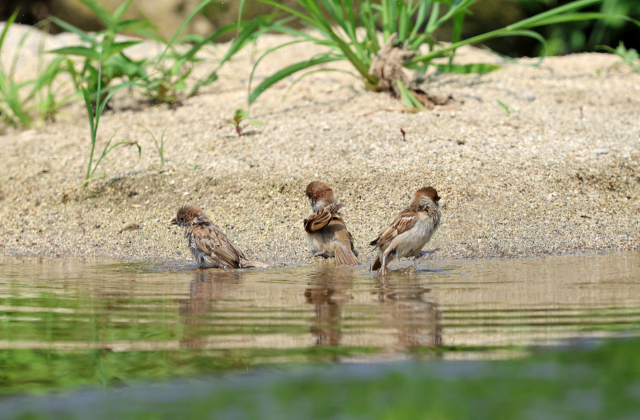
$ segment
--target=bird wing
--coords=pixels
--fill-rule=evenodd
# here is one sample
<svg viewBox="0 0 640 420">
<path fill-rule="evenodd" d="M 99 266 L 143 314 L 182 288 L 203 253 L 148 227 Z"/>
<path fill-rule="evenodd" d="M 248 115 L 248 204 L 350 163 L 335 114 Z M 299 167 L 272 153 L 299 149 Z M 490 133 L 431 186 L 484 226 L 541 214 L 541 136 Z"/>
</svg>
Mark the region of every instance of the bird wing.
<svg viewBox="0 0 640 420">
<path fill-rule="evenodd" d="M 193 234 L 193 239 L 197 247 L 213 257 L 218 259 L 230 267 L 238 269 L 240 260 L 245 258 L 244 254 L 232 243 L 224 233 L 214 226 L 206 226 L 194 229 Z"/>
<path fill-rule="evenodd" d="M 399 214 L 389 226 L 380 231 L 378 238 L 369 244 L 373 246 L 380 246 L 389 243 L 397 236 L 411 229 L 417 222 L 419 218 L 418 213 L 414 211 L 406 210 Z"/>
<path fill-rule="evenodd" d="M 308 233 L 312 233 L 316 232 L 320 230 L 328 225 L 330 221 L 337 217 L 339 218 L 338 210 L 342 207 L 342 204 L 334 203 L 313 214 L 304 220 L 304 228 Z"/>
</svg>

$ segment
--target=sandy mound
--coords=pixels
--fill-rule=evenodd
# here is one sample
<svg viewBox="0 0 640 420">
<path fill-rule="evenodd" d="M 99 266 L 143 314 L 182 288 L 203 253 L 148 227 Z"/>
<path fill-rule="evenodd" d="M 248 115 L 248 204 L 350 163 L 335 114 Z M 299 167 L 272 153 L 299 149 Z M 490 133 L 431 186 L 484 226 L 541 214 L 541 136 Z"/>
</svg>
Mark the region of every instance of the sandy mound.
<svg viewBox="0 0 640 420">
<path fill-rule="evenodd" d="M 209 215 L 251 258 L 286 263 L 309 261 L 310 249 L 301 225 L 310 210 L 303 189 L 314 178 L 329 183 L 345 206 L 342 212 L 364 262 L 374 257 L 366 243 L 407 204 L 416 188 L 433 184 L 443 198 L 444 223 L 429 246 L 443 249 L 430 258 L 501 257 L 573 252 L 638 249 L 640 241 L 640 76 L 623 69 L 609 70 L 617 58 L 603 54 L 584 54 L 546 59 L 540 67 L 506 64 L 502 70 L 482 76 L 430 74 L 422 87 L 431 94 L 455 96 L 457 105 L 438 106 L 431 111 L 414 114 L 398 112 L 402 104 L 386 95 L 366 91 L 361 80 L 340 72 L 318 73 L 301 80 L 283 97 L 296 78 L 285 80 L 261 96 L 251 109 L 252 116 L 269 124 L 249 129 L 248 135 L 238 138 L 230 127 L 218 128 L 238 108 L 246 108 L 247 82 L 253 63 L 266 48 L 289 40 L 284 36 L 266 36 L 240 54 L 221 71 L 221 79 L 176 109 L 149 106 L 123 92 L 114 102 L 114 110 L 105 113 L 100 126 L 101 146 L 115 133 L 114 141 L 139 141 L 144 150 L 140 161 L 134 148 L 118 149 L 102 162 L 107 178 L 91 183 L 84 194 L 80 190 L 90 145 L 88 123 L 80 101 L 67 106 L 54 124 L 0 138 L 2 161 L 0 169 L 0 252 L 12 254 L 111 256 L 128 260 L 160 260 L 190 258 L 180 231 L 168 224 L 183 203 L 204 205 Z M 317 54 L 321 48 L 298 43 L 261 61 L 254 86 L 277 69 Z M 479 49 L 462 49 L 459 62 L 499 62 L 497 58 Z M 145 127 L 159 136 L 166 129 L 166 166 L 160 169 L 158 155 Z M 207 60 L 196 69 L 196 76 L 208 73 L 214 64 Z M 516 111 L 510 116 L 495 102 L 499 99 Z M 338 63 L 331 68 L 351 70 L 347 63 Z"/>
</svg>

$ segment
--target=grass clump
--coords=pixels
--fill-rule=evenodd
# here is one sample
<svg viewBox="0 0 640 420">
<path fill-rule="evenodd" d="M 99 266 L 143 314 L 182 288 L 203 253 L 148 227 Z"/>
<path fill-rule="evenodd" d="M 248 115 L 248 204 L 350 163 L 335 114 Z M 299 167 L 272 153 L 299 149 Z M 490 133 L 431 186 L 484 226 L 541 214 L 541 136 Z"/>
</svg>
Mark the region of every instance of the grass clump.
<svg viewBox="0 0 640 420">
<path fill-rule="evenodd" d="M 153 140 L 160 158 L 161 167 L 164 167 L 165 162 L 164 153 L 164 137 L 166 130 L 167 129 L 163 130 L 160 140 L 160 141 L 157 140 L 155 136 L 149 129 L 145 128 L 144 128 L 150 135 L 151 136 Z"/>
<path fill-rule="evenodd" d="M 291 75 L 313 67 L 337 61 L 349 61 L 355 71 L 369 89 L 376 91 L 388 91 L 397 97 L 401 97 L 406 106 L 420 108 L 419 103 L 424 104 L 425 97 L 416 89 L 410 89 L 402 68 L 412 69 L 424 74 L 431 65 L 441 72 L 461 74 L 474 73 L 485 73 L 499 69 L 496 65 L 485 63 L 475 63 L 464 65 L 454 63 L 456 50 L 464 45 L 480 43 L 495 38 L 510 36 L 524 36 L 536 39 L 545 47 L 545 39 L 531 29 L 551 24 L 616 17 L 630 21 L 627 17 L 601 13 L 581 12 L 588 7 L 600 3 L 604 0 L 577 0 L 497 30 L 462 40 L 462 32 L 465 16 L 470 13 L 469 8 L 479 0 L 382 0 L 378 2 L 367 0 L 296 0 L 301 11 L 290 8 L 272 0 L 258 0 L 286 13 L 314 31 L 309 33 L 289 28 L 278 22 L 272 26 L 274 30 L 294 35 L 298 39 L 267 50 L 254 66 L 254 70 L 264 56 L 284 47 L 297 43 L 310 42 L 328 47 L 328 51 L 284 68 L 263 80 L 255 89 L 251 90 L 251 77 L 249 87 L 249 103 L 254 102 L 267 88 Z M 451 22 L 453 33 L 451 44 L 443 46 L 434 37 L 434 31 L 447 22 Z M 433 63 L 438 57 L 447 59 L 447 63 Z M 428 53 L 420 50 L 424 44 L 428 44 Z M 382 40 L 377 29 L 381 29 Z"/>
<path fill-rule="evenodd" d="M 613 66 L 617 66 L 627 64 L 635 73 L 640 73 L 640 58 L 638 53 L 634 48 L 628 49 L 625 47 L 624 43 L 620 42 L 618 47 L 614 49 L 608 46 L 599 46 L 598 48 L 605 50 L 621 58 L 621 60 L 613 64 Z"/>
<path fill-rule="evenodd" d="M 95 178 L 103 177 L 105 173 L 100 173 L 96 174 L 96 171 L 103 158 L 116 148 L 120 146 L 134 145 L 138 148 L 139 157 L 141 157 L 142 151 L 141 147 L 137 142 L 125 141 L 111 145 L 115 132 L 104 147 L 102 152 L 95 164 L 93 164 L 94 156 L 97 140 L 97 135 L 100 118 L 110 98 L 118 91 L 123 88 L 132 86 L 133 82 L 122 83 L 109 89 L 103 97 L 103 92 L 101 84 L 102 58 L 99 57 L 98 72 L 96 92 L 95 98 L 102 98 L 95 105 L 95 112 L 90 92 L 86 87 L 82 86 L 81 88 L 84 98 L 89 121 L 90 129 L 91 146 L 85 179 L 81 187 L 85 188 L 90 181 Z"/>
<path fill-rule="evenodd" d="M 46 21 L 40 25 L 29 30 L 20 39 L 9 69 L 7 71 L 0 60 L 0 134 L 10 127 L 17 128 L 21 126 L 27 128 L 32 128 L 39 122 L 53 119 L 60 108 L 74 96 L 75 86 L 69 91 L 64 91 L 69 83 L 59 82 L 55 84 L 61 74 L 73 71 L 73 63 L 67 57 L 58 57 L 45 65 L 43 52 L 44 48 L 44 36 L 40 41 L 36 76 L 33 79 L 18 81 L 16 77 L 17 63 L 22 48 L 27 38 L 37 27 L 46 26 Z M 4 25 L 4 29 L 0 35 L 0 54 L 9 31 L 20 11 L 16 10 Z"/>
<path fill-rule="evenodd" d="M 106 29 L 93 34 L 86 32 L 55 17 L 49 17 L 53 22 L 62 28 L 79 36 L 82 44 L 57 49 L 50 51 L 62 57 L 76 56 L 85 59 L 82 69 L 79 73 L 71 72 L 78 86 L 85 86 L 90 95 L 92 105 L 95 109 L 97 104 L 105 98 L 96 96 L 99 85 L 101 86 L 103 95 L 107 95 L 109 87 L 114 80 L 123 78 L 132 81 L 146 77 L 144 60 L 134 61 L 125 54 L 124 50 L 142 42 L 142 40 L 116 41 L 116 36 L 123 31 L 133 31 L 143 34 L 154 27 L 151 23 L 145 20 L 123 20 L 123 16 L 134 0 L 128 0 L 117 8 L 112 14 L 96 0 L 79 0 L 84 4 L 105 24 Z"/>
</svg>

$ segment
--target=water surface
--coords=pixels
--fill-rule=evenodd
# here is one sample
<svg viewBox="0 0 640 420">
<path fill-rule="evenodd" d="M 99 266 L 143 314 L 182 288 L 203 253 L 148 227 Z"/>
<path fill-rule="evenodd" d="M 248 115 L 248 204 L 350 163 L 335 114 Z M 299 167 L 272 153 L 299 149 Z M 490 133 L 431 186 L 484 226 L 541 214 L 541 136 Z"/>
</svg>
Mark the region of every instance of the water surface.
<svg viewBox="0 0 640 420">
<path fill-rule="evenodd" d="M 363 268 L 335 267 L 332 261 L 305 267 L 242 271 L 200 270 L 188 262 L 125 264 L 103 260 L 0 257 L 0 392 L 66 388 L 89 384 L 108 386 L 142 379 L 200 375 L 206 373 L 294 363 L 369 362 L 426 359 L 502 359 L 526 356 L 528 346 L 553 344 L 579 338 L 638 334 L 640 323 L 640 252 L 584 256 L 568 256 L 528 259 L 439 262 L 422 263 L 417 272 L 407 264 L 397 266 L 383 281 Z"/>
</svg>

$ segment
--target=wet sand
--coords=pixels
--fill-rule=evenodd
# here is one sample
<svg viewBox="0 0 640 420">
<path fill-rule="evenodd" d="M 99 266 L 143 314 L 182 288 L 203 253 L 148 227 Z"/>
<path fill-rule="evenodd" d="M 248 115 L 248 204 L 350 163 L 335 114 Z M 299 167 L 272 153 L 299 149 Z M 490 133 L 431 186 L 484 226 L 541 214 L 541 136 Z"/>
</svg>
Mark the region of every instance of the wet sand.
<svg viewBox="0 0 640 420">
<path fill-rule="evenodd" d="M 413 114 L 400 112 L 401 103 L 387 95 L 367 91 L 361 81 L 345 73 L 315 73 L 291 87 L 296 78 L 289 78 L 264 93 L 251 108 L 251 116 L 268 124 L 247 128 L 246 135 L 238 138 L 231 127 L 220 127 L 236 108 L 246 108 L 247 83 L 253 63 L 265 49 L 290 40 L 285 36 L 263 36 L 256 45 L 245 49 L 220 71 L 220 79 L 176 109 L 152 106 L 126 92 L 119 94 L 100 122 L 99 150 L 115 132 L 114 141 L 139 141 L 144 151 L 140 160 L 134 147 L 117 149 L 100 163 L 106 176 L 81 191 L 90 145 L 87 117 L 80 100 L 65 107 L 56 121 L 33 130 L 11 132 L 0 138 L 1 157 L 0 178 L 0 253 L 57 256 L 107 256 L 129 261 L 190 259 L 182 233 L 168 224 L 179 206 L 186 203 L 204 206 L 208 214 L 250 258 L 286 264 L 313 262 L 301 222 L 310 211 L 303 189 L 312 179 L 330 183 L 344 207 L 342 212 L 364 263 L 374 258 L 368 243 L 407 204 L 415 190 L 428 184 L 437 188 L 442 199 L 444 222 L 427 248 L 441 248 L 431 259 L 515 257 L 546 254 L 583 253 L 640 249 L 640 76 L 623 67 L 611 68 L 618 58 L 603 54 L 582 54 L 546 59 L 539 68 L 506 63 L 502 70 L 484 75 L 451 75 L 430 73 L 422 87 L 432 93 L 455 96 L 456 103 Z M 301 43 L 262 60 L 253 85 L 284 66 L 312 56 L 322 49 Z M 499 58 L 479 49 L 461 48 L 458 62 L 500 62 Z M 159 138 L 164 129 L 166 166 L 162 166 L 146 127 Z M 206 60 L 193 70 L 196 78 L 212 70 L 212 60 Z M 510 116 L 496 103 L 499 99 L 515 111 Z M 337 63 L 331 67 L 350 71 L 348 63 Z M 139 229 L 122 229 L 135 223 Z"/>
</svg>

